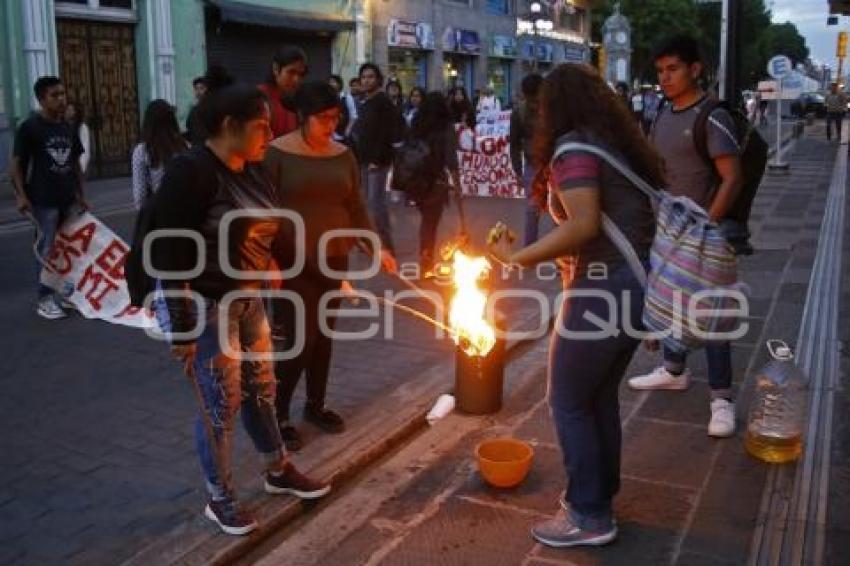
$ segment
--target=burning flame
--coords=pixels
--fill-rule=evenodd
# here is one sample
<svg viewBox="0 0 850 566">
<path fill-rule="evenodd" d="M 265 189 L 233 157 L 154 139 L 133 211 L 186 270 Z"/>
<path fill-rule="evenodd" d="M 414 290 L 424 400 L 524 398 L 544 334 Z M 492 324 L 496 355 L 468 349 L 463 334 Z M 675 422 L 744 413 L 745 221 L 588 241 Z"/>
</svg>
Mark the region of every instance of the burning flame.
<svg viewBox="0 0 850 566">
<path fill-rule="evenodd" d="M 453 258 L 453 281 L 456 291 L 452 301 L 449 313 L 449 323 L 454 332 L 454 339 L 463 352 L 470 356 L 485 357 L 496 344 L 495 329 L 484 319 L 487 297 L 479 285 L 479 281 L 492 268 L 486 257 L 470 257 L 459 251 L 455 251 Z"/>
</svg>

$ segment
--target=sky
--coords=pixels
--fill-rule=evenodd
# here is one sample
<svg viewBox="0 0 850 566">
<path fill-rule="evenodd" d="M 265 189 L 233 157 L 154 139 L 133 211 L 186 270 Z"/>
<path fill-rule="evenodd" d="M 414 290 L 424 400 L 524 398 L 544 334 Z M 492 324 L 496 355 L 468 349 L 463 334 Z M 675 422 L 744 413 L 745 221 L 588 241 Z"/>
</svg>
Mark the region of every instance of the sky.
<svg viewBox="0 0 850 566">
<path fill-rule="evenodd" d="M 826 26 L 829 9 L 828 0 L 775 0 L 771 9 L 774 23 L 793 22 L 804 37 L 811 53 L 811 58 L 817 62 L 827 64 L 833 68 L 837 68 L 837 60 L 835 56 L 838 30 L 850 31 L 850 17 L 840 17 L 838 26 Z M 765 0 L 765 4 L 770 8 L 771 0 Z"/>
</svg>

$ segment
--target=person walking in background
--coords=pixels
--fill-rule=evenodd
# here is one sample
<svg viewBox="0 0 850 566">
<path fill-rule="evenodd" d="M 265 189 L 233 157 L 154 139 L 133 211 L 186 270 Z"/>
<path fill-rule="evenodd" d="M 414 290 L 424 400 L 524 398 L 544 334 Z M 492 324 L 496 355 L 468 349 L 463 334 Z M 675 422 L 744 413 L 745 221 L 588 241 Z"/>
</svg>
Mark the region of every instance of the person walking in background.
<svg viewBox="0 0 850 566">
<path fill-rule="evenodd" d="M 524 244 L 528 246 L 535 242 L 538 238 L 541 211 L 545 209 L 545 203 L 536 202 L 532 188 L 537 171 L 533 164 L 533 141 L 538 128 L 539 96 L 544 80 L 540 74 L 534 73 L 523 78 L 521 85 L 523 100 L 519 108 L 511 113 L 510 130 L 510 151 L 512 168 L 521 182 L 526 194 L 526 208 L 524 232 Z"/>
<path fill-rule="evenodd" d="M 365 193 L 369 209 L 384 247 L 391 252 L 394 250 L 386 194 L 387 183 L 395 149 L 403 143 L 405 126 L 401 113 L 392 103 L 382 88 L 383 76 L 379 67 L 372 63 L 365 63 L 360 68 L 359 75 L 365 98 L 359 113 L 359 117 L 353 131 L 356 153 L 361 169 L 361 188 Z"/>
<path fill-rule="evenodd" d="M 421 216 L 419 240 L 420 273 L 426 274 L 432 270 L 434 263 L 437 231 L 443 211 L 448 202 L 450 190 L 460 191 L 459 164 L 457 154 L 457 137 L 446 97 L 441 92 L 431 92 L 426 95 L 411 124 L 410 137 L 425 143 L 429 149 L 426 167 L 427 177 L 422 183 L 426 187 L 416 199 L 416 204 Z"/>
<path fill-rule="evenodd" d="M 208 82 L 206 76 L 202 77 L 197 77 L 192 81 L 195 103 L 190 109 L 186 119 L 185 126 L 186 130 L 185 137 L 190 144 L 202 143 L 204 136 L 200 117 L 197 112 L 198 106 L 208 92 Z"/>
<path fill-rule="evenodd" d="M 831 141 L 832 137 L 833 125 L 835 126 L 836 140 L 841 142 L 842 126 L 847 110 L 847 97 L 844 92 L 839 91 L 838 83 L 831 83 L 830 91 L 825 98 L 826 112 L 826 132 L 827 140 Z"/>
<path fill-rule="evenodd" d="M 75 204 L 84 209 L 88 208 L 83 196 L 83 179 L 79 158 L 84 150 L 74 127 L 66 121 L 65 114 L 67 105 L 66 90 L 61 80 L 53 76 L 43 76 L 36 81 L 33 88 L 40 109 L 20 124 L 15 134 L 11 168 L 12 183 L 16 194 L 16 207 L 22 214 L 31 215 L 41 236 L 35 252 L 42 258 L 46 258 L 59 228 Z M 35 263 L 38 288 L 36 312 L 41 317 L 50 320 L 65 318 L 66 314 L 57 302 L 53 289 L 40 283 L 41 261 L 37 259 Z"/>
<path fill-rule="evenodd" d="M 173 157 L 185 151 L 189 147 L 180 132 L 174 109 L 168 102 L 161 98 L 150 102 L 145 111 L 142 124 L 141 141 L 134 148 L 131 159 L 132 181 L 132 198 L 135 209 L 139 210 L 148 203 L 159 188 L 167 165 Z"/>
<path fill-rule="evenodd" d="M 642 127 L 645 135 L 649 135 L 652 125 L 656 119 L 661 105 L 661 99 L 651 85 L 643 85 L 643 102 Z"/>
<path fill-rule="evenodd" d="M 548 373 L 548 399 L 569 484 L 554 518 L 532 526 L 531 535 L 542 544 L 555 547 L 609 544 L 618 536 L 612 501 L 620 489 L 621 427 L 618 387 L 640 341 L 625 329 L 641 328 L 644 288 L 620 251 L 602 230 L 603 214 L 607 215 L 635 250 L 638 260 L 647 266 L 654 233 L 654 216 L 649 198 L 603 159 L 588 151 L 560 149 L 564 143 L 577 142 L 603 149 L 652 185 L 662 186 L 662 162 L 648 144 L 626 106 L 590 66 L 563 63 L 546 76 L 542 91 L 540 121 L 547 126 L 537 130 L 535 166 L 549 169 L 550 175 L 541 175 L 535 189 L 548 196 L 557 227 L 531 245 L 513 253 L 504 236 L 490 249 L 493 256 L 507 266 L 526 268 L 557 259 L 571 266 L 572 273 L 564 276 L 564 299 L 551 339 Z M 587 340 L 586 334 L 600 329 L 591 319 L 615 320 L 613 331 L 596 340 Z"/>
<path fill-rule="evenodd" d="M 413 120 L 418 112 L 421 105 L 425 97 L 425 90 L 418 86 L 412 88 L 407 103 L 404 114 L 405 121 L 408 127 L 411 126 Z"/>
<path fill-rule="evenodd" d="M 478 100 L 475 107 L 477 113 L 484 112 L 497 112 L 501 110 L 501 103 L 499 99 L 492 88 L 488 87 L 485 88 L 483 93 Z"/>
<path fill-rule="evenodd" d="M 66 120 L 74 128 L 83 149 L 83 153 L 79 157 L 79 163 L 81 173 L 84 179 L 85 177 L 91 156 L 91 137 L 90 130 L 85 121 L 85 108 L 80 102 L 69 102 L 66 108 L 65 115 Z"/>
<path fill-rule="evenodd" d="M 628 109 L 632 109 L 628 84 L 622 81 L 616 83 L 615 87 L 615 91 L 619 97 Z"/>
<path fill-rule="evenodd" d="M 282 299 L 273 300 L 273 334 L 279 342 L 278 351 L 290 351 L 296 347 L 297 337 L 303 337 L 303 346 L 295 358 L 276 362 L 277 395 L 276 406 L 281 435 L 289 450 L 298 451 L 303 443 L 300 434 L 292 424 L 290 408 L 293 395 L 303 372 L 306 377 L 307 399 L 303 418 L 329 433 L 340 433 L 346 428 L 339 414 L 326 407 L 326 394 L 333 347 L 332 334 L 336 319 L 332 313 L 340 306 L 341 298 L 333 298 L 327 303 L 321 302 L 327 293 L 341 290 L 341 283 L 350 289 L 350 284 L 344 281 L 352 240 L 331 239 L 326 250 L 326 267 L 341 275 L 336 279 L 321 268 L 319 244 L 322 236 L 333 230 L 344 229 L 374 230 L 360 191 L 360 170 L 352 152 L 345 146 L 334 141 L 332 137 L 341 114 L 336 91 L 324 82 L 309 82 L 300 87 L 293 100 L 299 121 L 298 130 L 273 141 L 265 159 L 265 168 L 279 191 L 279 207 L 298 213 L 305 223 L 306 234 L 303 242 L 296 242 L 294 236 L 285 231 L 277 239 L 274 250 L 275 262 L 284 269 L 293 263 L 296 253 L 295 246 L 302 246 L 306 255 L 306 267 L 296 276 L 285 281 L 286 290 L 295 292 L 304 301 L 304 327 L 298 327 L 295 305 L 291 301 Z M 389 250 L 381 249 L 381 263 L 387 270 L 396 271 L 395 260 Z"/>
<path fill-rule="evenodd" d="M 269 76 L 266 81 L 259 87 L 269 101 L 271 112 L 271 126 L 274 137 L 279 137 L 297 129 L 297 119 L 293 110 L 288 107 L 287 98 L 292 96 L 300 85 L 307 72 L 307 56 L 301 48 L 290 45 L 281 48 L 273 57 Z"/>
<path fill-rule="evenodd" d="M 390 101 L 397 110 L 401 113 L 403 113 L 405 107 L 405 103 L 400 82 L 396 78 L 392 78 L 387 82 L 385 90 Z"/>
<path fill-rule="evenodd" d="M 262 300 L 256 293 L 263 288 L 263 280 L 231 277 L 224 272 L 217 253 L 208 253 L 199 258 L 195 242 L 184 237 L 160 237 L 151 246 L 151 263 L 160 269 L 184 273 L 200 264 L 203 271 L 189 280 L 168 279 L 161 282 L 166 291 L 167 323 L 164 332 L 171 342 L 173 356 L 182 362 L 201 390 L 201 415 L 196 422 L 196 443 L 209 498 L 203 514 L 229 535 L 244 535 L 256 529 L 257 521 L 239 504 L 233 479 L 231 458 L 236 417 L 240 410 L 245 429 L 265 464 L 263 488 L 269 494 L 291 494 L 303 499 L 315 499 L 328 493 L 330 485 L 303 476 L 287 457 L 277 424 L 271 335 Z M 151 230 L 186 230 L 202 236 L 208 250 L 217 250 L 221 244 L 230 255 L 228 261 L 244 273 L 261 273 L 269 268 L 272 247 L 282 224 L 272 213 L 278 209 L 277 192 L 260 165 L 271 137 L 269 106 L 263 93 L 255 86 L 233 85 L 209 94 L 201 105 L 208 140 L 173 160 L 168 166 L 152 208 Z M 221 225 L 231 212 L 251 210 L 251 216 L 241 215 L 222 236 Z M 222 301 L 233 290 L 244 294 L 227 303 Z M 201 321 L 201 334 L 196 338 L 186 337 Z"/>
<path fill-rule="evenodd" d="M 351 94 L 344 91 L 344 83 L 342 79 L 339 75 L 331 75 L 329 78 L 329 84 L 337 92 L 341 102 L 340 107 L 341 113 L 334 139 L 341 143 L 350 144 L 350 135 L 357 118 L 357 104 Z"/>
<path fill-rule="evenodd" d="M 674 196 L 686 196 L 704 208 L 711 221 L 720 222 L 733 204 L 740 187 L 741 179 L 740 148 L 734 135 L 735 125 L 731 116 L 722 106 L 715 109 L 707 116 L 706 145 L 711 162 L 707 163 L 694 144 L 692 133 L 704 107 L 710 100 L 699 84 L 703 63 L 696 40 L 687 36 L 675 36 L 661 45 L 654 58 L 661 87 L 670 103 L 663 108 L 651 132 L 650 140 L 664 160 L 667 185 Z M 709 435 L 713 437 L 731 437 L 735 431 L 735 416 L 732 387 L 733 373 L 730 342 L 709 342 L 705 348 L 708 371 L 708 383 L 711 390 Z M 687 369 L 687 355 L 663 348 L 663 364 L 650 373 L 628 379 L 629 386 L 638 390 L 686 390 L 690 384 L 690 374 Z"/>
<path fill-rule="evenodd" d="M 463 124 L 470 128 L 474 129 L 476 124 L 476 115 L 472 104 L 469 99 L 465 89 L 459 86 L 452 89 L 449 94 L 449 101 L 453 122 L 456 124 Z"/>
</svg>

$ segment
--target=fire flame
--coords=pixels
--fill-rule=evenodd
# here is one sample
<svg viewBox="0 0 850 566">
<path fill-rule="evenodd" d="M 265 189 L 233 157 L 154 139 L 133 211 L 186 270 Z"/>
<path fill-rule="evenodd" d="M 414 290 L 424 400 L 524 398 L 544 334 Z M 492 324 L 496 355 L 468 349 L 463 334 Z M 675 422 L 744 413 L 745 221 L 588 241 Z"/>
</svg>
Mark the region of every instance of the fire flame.
<svg viewBox="0 0 850 566">
<path fill-rule="evenodd" d="M 454 332 L 454 339 L 463 352 L 470 356 L 486 356 L 496 344 L 495 329 L 485 319 L 487 296 L 479 284 L 480 279 L 489 272 L 491 265 L 485 257 L 470 257 L 459 251 L 455 251 L 453 258 L 453 281 L 456 291 L 452 301 L 449 313 L 449 323 Z"/>
</svg>

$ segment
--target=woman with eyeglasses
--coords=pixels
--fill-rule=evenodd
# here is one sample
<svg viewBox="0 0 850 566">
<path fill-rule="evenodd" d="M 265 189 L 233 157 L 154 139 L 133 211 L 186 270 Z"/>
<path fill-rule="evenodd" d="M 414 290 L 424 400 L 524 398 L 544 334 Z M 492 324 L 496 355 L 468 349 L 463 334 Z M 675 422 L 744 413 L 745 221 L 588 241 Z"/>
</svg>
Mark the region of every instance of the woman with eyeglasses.
<svg viewBox="0 0 850 566">
<path fill-rule="evenodd" d="M 284 270 L 292 266 L 298 249 L 304 250 L 307 265 L 295 276 L 284 281 L 286 290 L 295 292 L 304 305 L 303 328 L 299 328 L 296 306 L 288 299 L 272 300 L 272 323 L 279 353 L 290 351 L 297 347 L 297 336 L 304 335 L 303 346 L 294 358 L 276 362 L 277 392 L 277 412 L 282 436 L 288 450 L 297 451 L 304 445 L 300 435 L 291 422 L 290 406 L 293 394 L 302 373 L 306 374 L 307 396 L 304 418 L 330 434 L 344 431 L 343 418 L 325 405 L 333 342 L 331 335 L 336 318 L 322 308 L 323 297 L 344 287 L 349 289 L 344 277 L 348 267 L 348 254 L 354 242 L 349 238 L 333 238 L 327 243 L 323 254 L 318 250 L 321 237 L 329 231 L 343 229 L 375 230 L 360 192 L 359 166 L 351 150 L 333 139 L 341 113 L 338 93 L 327 82 L 310 82 L 300 87 L 293 99 L 299 125 L 297 130 L 273 141 L 265 158 L 265 167 L 279 191 L 279 207 L 299 213 L 305 227 L 305 238 L 297 242 L 294 233 L 283 231 L 274 248 L 275 261 Z M 388 271 L 396 271 L 396 262 L 390 250 L 382 249 L 379 254 L 382 265 Z M 341 298 L 329 296 L 324 309 L 338 309 Z M 292 222 L 285 222 L 284 226 L 292 227 Z M 322 254 L 326 259 L 321 266 Z"/>
</svg>

